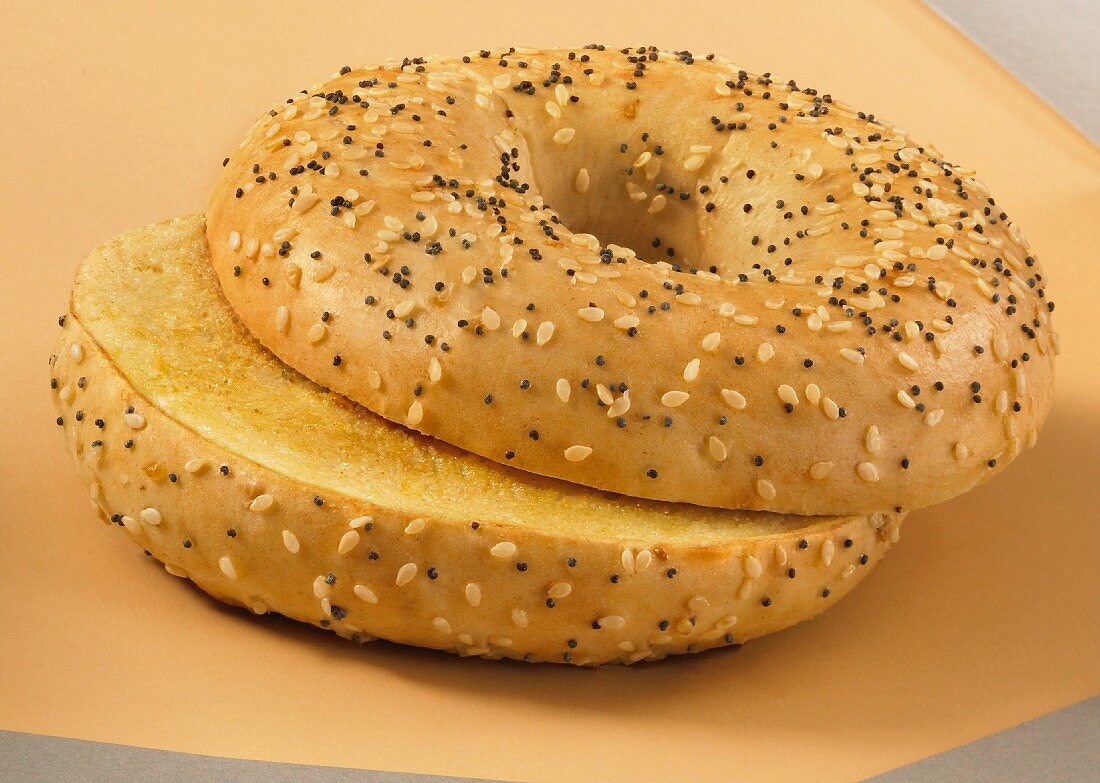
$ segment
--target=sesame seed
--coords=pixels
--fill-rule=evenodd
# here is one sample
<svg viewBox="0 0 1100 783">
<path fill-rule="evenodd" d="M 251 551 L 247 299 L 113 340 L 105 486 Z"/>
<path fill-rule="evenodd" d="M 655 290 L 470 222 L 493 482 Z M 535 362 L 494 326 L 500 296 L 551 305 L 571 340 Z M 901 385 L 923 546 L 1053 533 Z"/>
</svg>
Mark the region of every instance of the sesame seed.
<svg viewBox="0 0 1100 783">
<path fill-rule="evenodd" d="M 234 564 L 228 555 L 224 555 L 219 558 L 219 568 L 224 575 L 231 580 L 235 580 L 238 578 L 238 574 Z"/>
<path fill-rule="evenodd" d="M 590 176 L 587 168 L 581 167 L 574 179 L 574 190 L 579 194 L 584 194 L 588 191 L 590 184 Z"/>
<path fill-rule="evenodd" d="M 665 407 L 675 408 L 680 406 L 690 398 L 690 394 L 686 392 L 677 390 L 672 390 L 663 394 L 661 398 L 661 402 Z"/>
<path fill-rule="evenodd" d="M 414 563 L 410 562 L 401 566 L 396 575 L 395 581 L 396 587 L 404 587 L 415 578 L 419 567 Z"/>
<path fill-rule="evenodd" d="M 839 350 L 841 357 L 854 364 L 859 365 L 863 364 L 864 360 L 864 355 L 858 351 L 846 347 Z"/>
<path fill-rule="evenodd" d="M 286 305 L 279 305 L 275 310 L 275 329 L 282 334 L 286 334 L 288 328 L 290 323 L 290 311 Z"/>
<path fill-rule="evenodd" d="M 353 593 L 361 600 L 369 604 L 376 605 L 379 601 L 377 594 L 369 586 L 362 584 L 357 584 L 353 586 Z"/>
<path fill-rule="evenodd" d="M 857 473 L 862 480 L 869 482 L 877 482 L 880 478 L 877 468 L 872 462 L 860 462 L 857 466 Z"/>
<path fill-rule="evenodd" d="M 536 344 L 540 347 L 548 343 L 553 336 L 555 328 L 553 323 L 547 321 L 540 324 L 536 333 Z"/>
<path fill-rule="evenodd" d="M 361 536 L 357 530 L 352 529 L 345 532 L 339 541 L 337 550 L 339 555 L 344 555 L 352 551 L 359 544 Z"/>
<path fill-rule="evenodd" d="M 564 378 L 559 378 L 555 386 L 555 390 L 558 397 L 562 403 L 568 403 L 571 395 L 571 387 L 568 381 Z"/>
<path fill-rule="evenodd" d="M 707 158 L 706 154 L 699 153 L 690 156 L 686 158 L 683 165 L 685 169 L 690 172 L 699 171 L 705 163 Z"/>
<path fill-rule="evenodd" d="M 721 394 L 724 401 L 728 406 L 736 410 L 741 410 L 745 408 L 747 404 L 747 400 L 740 392 L 729 389 L 722 389 Z"/>
<path fill-rule="evenodd" d="M 471 582 L 466 584 L 464 592 L 467 602 L 474 608 L 478 607 L 481 603 L 482 595 L 480 586 L 477 583 Z"/>
<path fill-rule="evenodd" d="M 868 427 L 865 437 L 865 447 L 867 451 L 873 454 L 881 451 L 882 445 L 882 440 L 880 432 L 876 426 L 872 425 Z"/>
<path fill-rule="evenodd" d="M 481 319 L 484 326 L 491 331 L 495 331 L 499 328 L 501 321 L 500 316 L 491 308 L 487 306 L 482 311 Z"/>
<path fill-rule="evenodd" d="M 553 134 L 553 138 L 554 142 L 560 145 L 565 145 L 572 141 L 576 134 L 576 130 L 573 128 L 561 128 Z"/>
<path fill-rule="evenodd" d="M 902 366 L 911 371 L 915 371 L 919 369 L 919 366 L 916 360 L 907 353 L 903 351 L 898 353 L 898 361 Z"/>
<path fill-rule="evenodd" d="M 571 462 L 579 462 L 584 460 L 591 455 L 593 448 L 583 445 L 574 445 L 567 448 L 564 453 L 565 459 Z"/>
<path fill-rule="evenodd" d="M 558 582 L 553 584 L 548 588 L 547 593 L 548 598 L 558 600 L 568 596 L 572 590 L 572 585 L 566 582 Z"/>
<path fill-rule="evenodd" d="M 771 481 L 764 479 L 758 479 L 756 483 L 756 490 L 758 495 L 763 499 L 768 501 L 775 500 L 777 493 L 775 488 Z"/>
<path fill-rule="evenodd" d="M 272 495 L 267 493 L 263 493 L 258 495 L 250 502 L 249 507 L 250 511 L 260 513 L 266 511 L 272 507 L 274 503 L 274 499 Z"/>
</svg>

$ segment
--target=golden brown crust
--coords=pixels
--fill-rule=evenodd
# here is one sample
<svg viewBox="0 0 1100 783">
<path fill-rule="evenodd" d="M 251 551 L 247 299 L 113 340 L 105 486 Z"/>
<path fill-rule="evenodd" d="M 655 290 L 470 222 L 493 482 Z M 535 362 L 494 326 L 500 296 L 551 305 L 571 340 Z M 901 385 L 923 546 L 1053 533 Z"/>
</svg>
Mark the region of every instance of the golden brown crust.
<svg viewBox="0 0 1100 783">
<path fill-rule="evenodd" d="M 386 417 L 483 456 L 544 475 L 646 498 L 794 513 L 851 513 L 930 504 L 966 490 L 1003 468 L 1036 433 L 1050 405 L 1054 341 L 1041 272 L 1020 232 L 967 169 L 952 166 L 893 126 L 810 90 L 746 74 L 725 61 L 646 49 L 615 51 L 600 49 L 520 51 L 409 61 L 345 71 L 265 115 L 230 159 L 209 201 L 211 255 L 228 299 L 254 335 L 291 366 Z M 610 241 L 631 245 L 650 265 Z"/>
<path fill-rule="evenodd" d="M 271 610 L 361 640 L 378 637 L 465 654 L 589 664 L 627 662 L 741 642 L 811 617 L 848 592 L 896 539 L 900 514 L 807 519 L 684 507 L 662 520 L 645 501 L 614 497 L 505 469 L 387 424 L 338 401 L 278 363 L 236 327 L 205 267 L 202 219 L 194 216 L 137 231 L 97 250 L 83 265 L 50 374 L 60 425 L 101 516 L 117 524 L 176 575 L 189 577 L 212 596 L 259 611 Z M 369 502 L 377 484 L 436 485 L 434 496 Z M 456 477 L 494 495 L 494 509 L 479 519 L 468 515 Z M 316 462 L 306 446 L 315 440 L 352 464 L 347 474 Z M 353 428 L 390 460 L 357 455 Z M 695 543 L 680 532 L 699 522 L 694 517 L 716 520 Z M 286 435 L 284 416 L 309 427 L 309 438 Z M 554 521 L 553 495 L 580 520 Z M 625 509 L 626 521 L 609 524 Z"/>
</svg>

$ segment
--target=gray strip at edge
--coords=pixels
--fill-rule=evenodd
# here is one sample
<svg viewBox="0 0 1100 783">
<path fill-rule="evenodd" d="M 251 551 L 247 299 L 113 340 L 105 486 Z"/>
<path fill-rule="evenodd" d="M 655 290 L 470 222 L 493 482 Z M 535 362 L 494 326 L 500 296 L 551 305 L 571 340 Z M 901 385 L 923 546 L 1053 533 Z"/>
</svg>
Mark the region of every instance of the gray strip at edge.
<svg viewBox="0 0 1100 783">
<path fill-rule="evenodd" d="M 478 779 L 307 765 L 216 757 L 114 744 L 0 730 L 0 782 L 5 783 L 134 783 L 194 783 L 198 781 L 214 783 L 503 783 Z"/>
<path fill-rule="evenodd" d="M 995 3 L 970 0 L 923 0 L 946 22 L 959 30 L 1085 136 L 1095 143 L 1100 143 L 1100 106 L 1094 97 L 1100 89 L 1100 59 L 1095 44 L 1100 32 L 1100 5 L 1093 0 L 999 0 Z"/>
<path fill-rule="evenodd" d="M 965 781 L 973 783 L 1085 783 L 1100 780 L 1100 695 L 975 741 L 868 779 L 865 783 L 937 783 L 941 781 Z"/>
<path fill-rule="evenodd" d="M 0 780 L 27 783 L 74 783 L 91 779 L 104 783 L 126 783 L 137 780 L 153 783 L 191 783 L 195 780 L 240 783 L 489 783 L 474 779 L 230 759 L 0 730 Z M 869 779 L 866 783 L 928 783 L 963 780 L 973 783 L 1083 783 L 1100 778 L 1100 697 L 1096 697 L 990 736 Z"/>
</svg>

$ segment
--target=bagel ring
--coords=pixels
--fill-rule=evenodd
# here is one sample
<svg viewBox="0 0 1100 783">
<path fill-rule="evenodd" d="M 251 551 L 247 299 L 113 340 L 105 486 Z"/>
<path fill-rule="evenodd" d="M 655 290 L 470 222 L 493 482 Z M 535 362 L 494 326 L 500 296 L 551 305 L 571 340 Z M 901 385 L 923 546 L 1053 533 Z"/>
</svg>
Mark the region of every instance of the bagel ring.
<svg viewBox="0 0 1100 783">
<path fill-rule="evenodd" d="M 1055 342 L 1042 273 L 1022 235 L 979 181 L 894 125 L 798 84 L 748 74 L 721 58 L 642 47 L 618 50 L 597 46 L 571 50 L 497 50 L 348 69 L 266 113 L 227 162 L 208 203 L 208 241 L 223 292 L 250 331 L 289 366 L 389 419 L 498 462 L 583 485 L 656 500 L 801 514 L 861 513 L 926 505 L 960 493 L 993 475 L 1033 439 L 1050 405 Z"/>
</svg>

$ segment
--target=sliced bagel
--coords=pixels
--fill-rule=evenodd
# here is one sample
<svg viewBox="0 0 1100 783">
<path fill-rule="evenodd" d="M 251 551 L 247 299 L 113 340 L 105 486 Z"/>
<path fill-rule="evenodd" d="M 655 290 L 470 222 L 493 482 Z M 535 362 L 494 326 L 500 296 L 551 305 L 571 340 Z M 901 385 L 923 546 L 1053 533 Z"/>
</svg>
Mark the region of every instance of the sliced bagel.
<svg viewBox="0 0 1100 783">
<path fill-rule="evenodd" d="M 1056 341 L 1044 275 L 1020 229 L 977 179 L 891 124 L 793 82 L 749 75 L 727 61 L 647 48 L 504 50 L 349 68 L 268 111 L 229 158 L 208 202 L 210 253 L 226 296 L 248 329 L 287 364 L 389 419 L 513 467 L 642 498 L 799 514 L 838 514 L 927 505 L 966 491 L 1004 469 L 1035 436 L 1050 407 Z"/>
<path fill-rule="evenodd" d="M 360 641 L 377 637 L 470 655 L 591 664 L 635 661 L 736 643 L 795 624 L 827 608 L 859 582 L 897 537 L 901 514 L 806 517 L 669 504 L 619 496 L 509 469 L 387 422 L 288 369 L 249 336 L 222 298 L 207 256 L 204 217 L 190 215 L 125 235 L 93 252 L 79 271 L 50 378 L 60 426 L 90 488 L 93 506 L 178 576 L 188 578 L 216 598 L 260 612 L 274 611 Z"/>
</svg>

